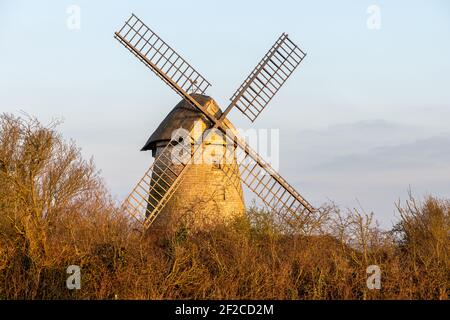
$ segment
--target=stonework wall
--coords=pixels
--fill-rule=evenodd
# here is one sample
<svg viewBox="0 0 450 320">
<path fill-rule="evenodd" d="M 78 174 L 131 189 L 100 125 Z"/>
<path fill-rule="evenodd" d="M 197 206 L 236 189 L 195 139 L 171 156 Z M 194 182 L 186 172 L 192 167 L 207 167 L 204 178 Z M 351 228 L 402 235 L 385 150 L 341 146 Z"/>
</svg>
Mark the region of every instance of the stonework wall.
<svg viewBox="0 0 450 320">
<path fill-rule="evenodd" d="M 215 163 L 211 159 L 210 163 L 190 164 L 186 167 L 183 180 L 169 201 L 159 215 L 151 227 L 170 231 L 174 231 L 183 226 L 187 227 L 190 230 L 203 230 L 211 228 L 220 223 L 226 223 L 236 216 L 244 213 L 245 208 L 242 188 L 240 182 L 240 178 L 236 163 Z M 171 169 L 177 173 L 182 168 L 178 165 L 171 164 Z M 163 147 L 158 147 L 155 156 L 158 157 Z M 158 190 L 159 194 L 165 191 Z M 156 174 L 161 174 L 156 171 Z"/>
<path fill-rule="evenodd" d="M 190 150 L 187 154 L 189 159 L 196 148 L 195 142 L 204 142 L 200 160 L 197 156 L 193 163 L 186 167 L 181 184 L 152 224 L 152 228 L 157 228 L 171 232 L 184 226 L 191 230 L 204 230 L 229 221 L 234 217 L 245 213 L 245 208 L 239 170 L 233 152 L 227 147 L 226 140 L 222 132 L 207 130 L 212 124 L 199 112 L 194 117 L 191 112 L 185 113 L 182 108 L 186 108 L 187 102 L 182 101 L 161 124 L 152 136 L 151 148 L 153 157 L 157 159 L 153 170 L 152 181 L 161 178 L 161 173 L 158 167 L 165 168 L 169 165 L 171 170 L 178 173 L 183 167 L 171 162 L 172 147 L 164 149 L 172 138 L 179 142 L 178 137 L 174 139 L 174 133 L 179 131 L 181 125 L 187 135 L 183 139 L 186 150 Z M 195 96 L 212 116 L 218 118 L 221 113 L 219 106 L 212 98 L 205 96 Z M 169 187 L 159 180 L 158 183 L 150 183 L 158 188 L 149 194 L 149 203 L 156 205 Z M 163 180 L 169 182 L 174 180 L 174 175 L 167 171 L 162 176 Z M 223 123 L 228 129 L 235 130 L 231 123 L 226 118 Z M 166 159 L 158 158 L 162 150 L 166 150 Z M 226 151 L 228 156 L 223 157 Z"/>
</svg>

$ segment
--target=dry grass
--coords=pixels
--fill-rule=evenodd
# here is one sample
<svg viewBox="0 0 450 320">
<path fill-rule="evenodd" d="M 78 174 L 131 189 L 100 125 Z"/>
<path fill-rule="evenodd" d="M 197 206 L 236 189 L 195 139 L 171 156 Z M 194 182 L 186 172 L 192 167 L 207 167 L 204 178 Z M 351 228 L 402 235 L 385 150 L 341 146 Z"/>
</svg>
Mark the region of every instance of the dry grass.
<svg viewBox="0 0 450 320">
<path fill-rule="evenodd" d="M 286 235 L 279 231 L 266 212 L 252 208 L 245 217 L 228 226 L 202 233 L 192 233 L 182 228 L 169 237 L 152 233 L 143 235 L 123 216 L 110 198 L 92 163 L 84 161 L 74 143 L 65 143 L 52 126 L 43 127 L 34 119 L 22 119 L 3 114 L 0 119 L 0 299 L 275 299 L 448 299 L 450 274 L 449 259 L 450 201 L 430 197 L 419 203 L 413 199 L 398 208 L 400 220 L 392 230 L 382 231 L 376 225 L 372 216 L 356 211 L 343 213 L 332 204 L 322 208 L 323 218 L 313 235 Z M 68 290 L 65 285 L 67 267 L 74 264 L 80 266 L 82 271 L 82 290 Z M 380 266 L 382 273 L 382 290 L 369 290 L 366 285 L 366 267 L 374 264 Z"/>
</svg>

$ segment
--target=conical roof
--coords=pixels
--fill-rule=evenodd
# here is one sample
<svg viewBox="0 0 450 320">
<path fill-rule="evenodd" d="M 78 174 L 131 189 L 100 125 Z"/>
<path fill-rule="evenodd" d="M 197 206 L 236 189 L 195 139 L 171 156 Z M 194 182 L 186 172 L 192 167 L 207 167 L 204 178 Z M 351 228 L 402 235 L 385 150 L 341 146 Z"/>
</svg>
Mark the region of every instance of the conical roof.
<svg viewBox="0 0 450 320">
<path fill-rule="evenodd" d="M 200 111 L 191 105 L 184 99 L 178 103 L 165 118 L 149 138 L 141 151 L 153 150 L 158 142 L 170 140 L 174 130 L 181 128 L 185 129 L 190 132 L 193 128 L 196 121 L 201 120 L 206 123 L 208 127 L 212 126 L 211 121 Z M 214 115 L 218 118 L 222 113 L 222 112 L 217 104 L 211 97 L 198 94 L 191 94 L 202 106 L 206 107 L 208 112 L 212 115 Z M 231 125 L 227 120 L 227 125 Z"/>
</svg>

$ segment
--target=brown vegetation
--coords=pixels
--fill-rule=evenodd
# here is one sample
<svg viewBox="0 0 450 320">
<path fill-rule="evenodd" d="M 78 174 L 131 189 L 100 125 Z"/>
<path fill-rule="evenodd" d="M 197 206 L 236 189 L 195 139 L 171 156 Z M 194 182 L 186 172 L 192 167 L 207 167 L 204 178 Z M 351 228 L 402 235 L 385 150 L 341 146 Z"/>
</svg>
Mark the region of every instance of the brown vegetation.
<svg viewBox="0 0 450 320">
<path fill-rule="evenodd" d="M 312 235 L 289 236 L 279 232 L 267 213 L 252 208 L 245 217 L 235 221 L 232 225 L 219 227 L 210 232 L 194 233 L 182 228 L 169 238 L 150 232 L 143 236 L 113 202 L 91 162 L 83 161 L 75 144 L 64 142 L 54 129 L 54 125 L 43 127 L 34 119 L 23 119 L 3 114 L 0 119 L 0 299 L 214 299 L 448 299 L 450 274 L 449 259 L 450 201 L 428 197 L 422 204 L 412 199 L 402 206 L 398 205 L 400 220 L 391 231 L 382 231 L 376 226 L 372 216 L 355 210 L 344 214 L 332 204 L 322 208 L 324 219 Z M 67 290 L 66 285 L 66 268 L 70 265 L 81 266 L 82 286 L 80 290 Z M 381 290 L 369 290 L 366 285 L 368 265 L 378 265 L 382 270 Z"/>
</svg>

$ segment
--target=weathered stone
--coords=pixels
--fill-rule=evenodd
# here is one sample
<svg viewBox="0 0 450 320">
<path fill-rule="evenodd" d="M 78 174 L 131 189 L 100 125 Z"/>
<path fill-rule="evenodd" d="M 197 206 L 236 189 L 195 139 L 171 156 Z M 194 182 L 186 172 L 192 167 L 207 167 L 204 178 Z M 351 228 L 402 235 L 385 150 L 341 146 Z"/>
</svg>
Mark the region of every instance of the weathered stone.
<svg viewBox="0 0 450 320">
<path fill-rule="evenodd" d="M 221 157 L 227 149 L 226 141 L 221 134 L 211 134 L 205 143 L 201 159 L 197 159 L 186 167 L 182 181 L 151 227 L 171 233 L 184 226 L 191 231 L 210 229 L 218 224 L 227 223 L 235 217 L 243 214 L 245 209 L 243 194 L 238 167 L 234 157 Z M 192 150 L 196 149 L 194 143 L 204 134 L 205 130 L 212 127 L 210 122 L 201 112 L 196 110 L 183 99 L 169 114 L 151 136 L 142 150 L 152 150 L 152 154 L 156 159 L 163 150 L 168 153 L 164 163 L 156 163 L 157 167 L 165 167 L 168 163 L 174 172 L 179 172 L 183 167 L 166 159 L 171 159 L 171 148 L 164 149 L 172 137 L 172 132 L 180 127 L 190 132 Z M 212 114 L 219 116 L 221 112 L 219 107 L 211 97 L 195 95 L 196 99 Z M 153 191 L 154 199 L 160 197 L 165 191 L 160 188 Z M 225 123 L 231 130 L 236 130 L 227 119 Z M 154 168 L 154 176 L 161 173 Z M 150 194 L 149 202 L 156 202 Z"/>
</svg>

